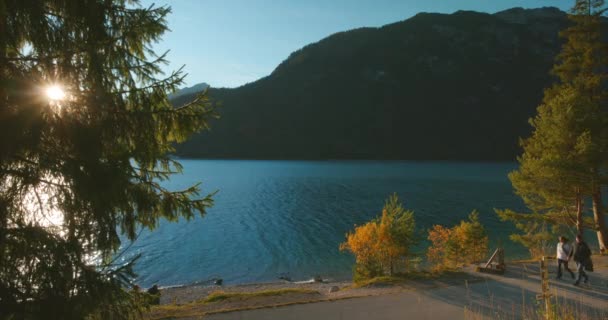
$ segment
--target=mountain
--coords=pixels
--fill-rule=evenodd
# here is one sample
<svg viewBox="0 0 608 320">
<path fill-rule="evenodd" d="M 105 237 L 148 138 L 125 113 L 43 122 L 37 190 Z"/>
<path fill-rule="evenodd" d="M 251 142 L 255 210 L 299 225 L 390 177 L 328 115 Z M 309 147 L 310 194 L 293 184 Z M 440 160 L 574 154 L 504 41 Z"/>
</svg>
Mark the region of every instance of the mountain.
<svg viewBox="0 0 608 320">
<path fill-rule="evenodd" d="M 531 133 L 528 121 L 541 101 L 543 89 L 553 82 L 550 71 L 562 42 L 557 33 L 569 24 L 565 13 L 555 8 L 527 9 L 515 8 L 493 14 L 459 11 L 452 14 L 421 13 L 409 19 L 377 28 L 363 28 L 337 33 L 294 52 L 269 75 L 252 83 L 233 89 L 211 89 L 209 93 L 212 100 L 220 103 L 219 111 L 221 118 L 211 123 L 211 131 L 196 136 L 178 147 L 177 155 L 187 157 L 288 159 L 371 159 L 511 161 L 520 153 L 518 139 Z M 177 105 L 192 97 L 185 95 L 174 100 Z"/>
<path fill-rule="evenodd" d="M 171 99 L 175 99 L 182 96 L 186 96 L 191 97 L 205 90 L 210 87 L 209 84 L 205 83 L 200 83 L 190 87 L 188 87 L 181 89 L 174 93 L 169 95 L 168 98 Z"/>
</svg>

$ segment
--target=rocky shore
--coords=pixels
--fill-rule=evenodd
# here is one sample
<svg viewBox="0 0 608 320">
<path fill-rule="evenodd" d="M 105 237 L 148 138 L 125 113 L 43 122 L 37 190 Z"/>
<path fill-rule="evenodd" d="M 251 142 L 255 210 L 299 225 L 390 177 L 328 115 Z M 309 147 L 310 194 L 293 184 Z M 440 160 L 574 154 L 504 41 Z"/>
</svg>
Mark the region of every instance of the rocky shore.
<svg viewBox="0 0 608 320">
<path fill-rule="evenodd" d="M 337 300 L 390 294 L 413 290 L 424 289 L 461 284 L 465 281 L 475 281 L 476 277 L 462 272 L 448 275 L 432 276 L 425 274 L 416 279 L 387 278 L 360 285 L 355 285 L 351 282 L 345 281 L 309 281 L 293 282 L 285 281 L 221 286 L 215 285 L 210 286 L 192 285 L 177 287 L 161 288 L 160 306 L 153 306 L 148 315 L 148 319 L 191 318 L 195 318 L 205 315 L 238 310 L 248 310 L 297 304 Z"/>
<path fill-rule="evenodd" d="M 310 319 L 311 312 L 325 315 L 317 319 L 330 319 L 332 314 L 342 314 L 354 319 L 364 319 L 367 315 L 376 313 L 390 318 L 391 313 L 401 315 L 416 310 L 421 317 L 443 319 L 453 318 L 453 312 L 472 312 L 474 318 L 481 314 L 504 314 L 504 318 L 518 318 L 537 310 L 533 303 L 541 288 L 539 263 L 535 261 L 508 262 L 506 274 L 499 275 L 476 272 L 473 265 L 464 268 L 458 272 L 435 274 L 421 272 L 409 275 L 405 278 L 383 277 L 357 285 L 347 282 L 280 282 L 219 286 L 208 286 L 194 285 L 161 289 L 160 305 L 152 307 L 146 315 L 147 319 L 199 319 L 207 316 L 211 319 L 241 319 L 245 315 L 254 319 L 266 319 L 271 315 L 278 319 L 287 314 L 294 319 Z M 608 294 L 608 256 L 593 256 L 596 271 L 590 274 L 591 282 L 581 287 L 575 287 L 570 280 L 555 280 L 555 265 L 549 267 L 551 290 L 559 296 L 565 315 L 574 310 L 584 316 L 579 319 L 608 319 L 605 298 Z M 442 310 L 451 317 L 441 317 Z"/>
</svg>

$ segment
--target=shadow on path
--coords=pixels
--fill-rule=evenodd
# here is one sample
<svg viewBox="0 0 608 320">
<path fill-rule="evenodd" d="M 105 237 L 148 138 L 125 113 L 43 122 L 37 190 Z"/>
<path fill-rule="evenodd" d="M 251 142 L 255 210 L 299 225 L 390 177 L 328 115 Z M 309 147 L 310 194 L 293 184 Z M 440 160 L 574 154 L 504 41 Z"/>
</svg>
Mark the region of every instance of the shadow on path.
<svg viewBox="0 0 608 320">
<path fill-rule="evenodd" d="M 476 274 L 482 276 L 485 280 L 480 282 L 466 283 L 462 286 L 456 286 L 440 290 L 428 290 L 423 293 L 430 298 L 457 306 L 462 306 L 475 315 L 482 315 L 486 317 L 512 319 L 529 318 L 539 311 L 544 309 L 544 302 L 536 299 L 540 291 L 540 265 L 536 263 L 518 263 L 509 265 L 504 275 Z M 550 279 L 551 302 L 555 312 L 561 315 L 571 315 L 578 319 L 608 319 L 608 264 L 608 257 L 597 257 L 598 264 L 604 267 L 597 268 L 597 272 L 588 273 L 590 280 L 589 284 L 582 284 L 578 287 L 573 285 L 574 281 L 568 275 L 564 275 L 563 280 Z M 555 266 L 549 266 L 550 276 L 555 277 Z M 467 272 L 474 273 L 471 267 Z"/>
</svg>

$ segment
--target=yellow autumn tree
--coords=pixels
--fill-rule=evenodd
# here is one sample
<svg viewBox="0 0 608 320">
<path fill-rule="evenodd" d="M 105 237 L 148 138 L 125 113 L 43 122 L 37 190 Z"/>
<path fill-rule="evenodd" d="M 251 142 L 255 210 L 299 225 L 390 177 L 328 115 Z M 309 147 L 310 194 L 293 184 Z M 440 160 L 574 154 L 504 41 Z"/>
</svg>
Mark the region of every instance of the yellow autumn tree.
<svg viewBox="0 0 608 320">
<path fill-rule="evenodd" d="M 461 221 L 460 224 L 453 228 L 453 245 L 457 250 L 457 263 L 461 265 L 478 262 L 486 258 L 488 251 L 488 237 L 483 226 L 479 220 L 479 216 L 478 212 L 474 210 L 469 216 L 467 221 Z"/>
<path fill-rule="evenodd" d="M 356 262 L 355 271 L 355 280 L 388 274 L 393 275 L 397 264 L 405 266 L 408 258 L 411 254 L 410 249 L 415 242 L 415 221 L 413 211 L 405 210 L 399 200 L 397 195 L 393 194 L 386 202 L 383 208 L 381 217 L 373 220 L 355 228 L 354 232 L 349 232 L 346 236 L 346 241 L 339 246 L 341 250 L 349 251 L 355 255 Z"/>
<path fill-rule="evenodd" d="M 427 259 L 433 266 L 433 271 L 438 271 L 445 268 L 451 268 L 451 254 L 447 247 L 450 246 L 450 241 L 452 237 L 452 229 L 439 225 L 435 225 L 428 231 L 428 238 L 431 242 L 431 246 L 427 250 Z"/>
<path fill-rule="evenodd" d="M 355 255 L 356 263 L 354 273 L 356 281 L 359 277 L 363 279 L 376 277 L 382 274 L 381 270 L 378 246 L 379 245 L 378 236 L 378 226 L 375 221 L 371 221 L 361 226 L 357 226 L 353 232 L 349 232 L 346 237 L 348 240 L 340 245 L 340 250 L 345 251 L 349 251 Z"/>
<path fill-rule="evenodd" d="M 433 270 L 437 271 L 459 267 L 463 265 L 481 261 L 486 257 L 488 249 L 488 237 L 483 226 L 479 220 L 479 215 L 477 211 L 473 211 L 469 216 L 467 221 L 464 220 L 454 227 L 449 228 L 439 225 L 435 225 L 429 231 L 428 238 L 431 242 L 431 246 L 427 249 L 427 259 L 433 266 Z"/>
</svg>

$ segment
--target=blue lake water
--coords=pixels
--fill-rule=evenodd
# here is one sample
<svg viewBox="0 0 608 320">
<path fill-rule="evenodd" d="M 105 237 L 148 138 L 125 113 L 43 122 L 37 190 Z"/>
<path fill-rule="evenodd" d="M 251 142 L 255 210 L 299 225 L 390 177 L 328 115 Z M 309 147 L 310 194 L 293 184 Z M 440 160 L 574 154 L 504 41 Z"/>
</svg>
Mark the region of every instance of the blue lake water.
<svg viewBox="0 0 608 320">
<path fill-rule="evenodd" d="M 215 196 L 215 205 L 205 217 L 176 223 L 162 222 L 154 232 L 143 232 L 124 257 L 139 253 L 143 254 L 136 266 L 139 284 L 145 288 L 157 283 L 162 286 L 194 283 L 217 277 L 223 278 L 225 283 L 275 281 L 279 275 L 288 274 L 294 279 L 308 279 L 315 275 L 341 280 L 350 278 L 354 260 L 351 255 L 339 251 L 338 246 L 355 224 L 361 224 L 379 215 L 385 200 L 391 193 L 396 192 L 407 208 L 414 210 L 418 229 L 422 231 L 428 230 L 433 224 L 453 225 L 466 218 L 473 209 L 477 209 L 493 244 L 500 240 L 506 246 L 509 258 L 526 256 L 525 248 L 510 243 L 508 236 L 513 230 L 512 224 L 499 222 L 493 208 L 523 209 L 523 203 L 513 193 L 507 174 L 516 167 L 514 163 L 391 162 L 381 161 L 264 161 L 218 160 L 180 160 L 184 167 L 184 175 L 174 176 L 166 185 L 172 189 L 184 188 L 201 181 L 204 193 L 220 190 Z"/>
</svg>

